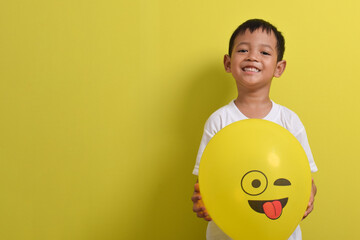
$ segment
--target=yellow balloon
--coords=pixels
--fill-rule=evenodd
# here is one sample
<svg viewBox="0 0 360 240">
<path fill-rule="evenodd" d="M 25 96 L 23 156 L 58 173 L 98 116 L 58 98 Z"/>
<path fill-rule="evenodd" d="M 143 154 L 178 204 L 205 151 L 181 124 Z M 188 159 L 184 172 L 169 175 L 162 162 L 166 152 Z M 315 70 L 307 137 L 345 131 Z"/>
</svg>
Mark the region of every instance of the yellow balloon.
<svg viewBox="0 0 360 240">
<path fill-rule="evenodd" d="M 205 206 L 213 220 L 227 235 L 236 240 L 287 240 L 303 218 L 310 197 L 311 189 L 311 173 L 307 157 L 300 143 L 289 131 L 277 124 L 266 120 L 254 119 L 249 119 L 232 123 L 221 130 L 211 139 L 202 155 L 199 172 L 199 182 L 200 190 Z"/>
</svg>

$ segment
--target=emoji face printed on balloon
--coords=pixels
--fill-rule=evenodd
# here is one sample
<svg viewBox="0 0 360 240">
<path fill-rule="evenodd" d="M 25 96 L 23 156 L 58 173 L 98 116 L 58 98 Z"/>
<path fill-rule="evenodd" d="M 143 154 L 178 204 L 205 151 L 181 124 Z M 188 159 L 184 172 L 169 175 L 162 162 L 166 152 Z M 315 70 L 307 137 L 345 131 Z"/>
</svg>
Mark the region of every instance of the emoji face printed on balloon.
<svg viewBox="0 0 360 240">
<path fill-rule="evenodd" d="M 265 214 L 269 219 L 276 220 L 281 216 L 282 212 L 288 201 L 288 196 L 280 199 L 262 200 L 248 200 L 249 206 L 256 212 Z M 262 194 L 266 190 L 268 185 L 268 181 L 266 175 L 260 171 L 254 170 L 250 171 L 243 176 L 241 183 L 242 188 L 245 193 L 251 196 L 257 196 Z M 275 186 L 290 186 L 291 184 L 289 180 L 283 178 L 279 178 L 272 184 Z"/>
<path fill-rule="evenodd" d="M 209 142 L 201 158 L 199 174 L 199 182 L 200 190 L 205 206 L 213 220 L 225 233 L 235 240 L 239 239 L 286 240 L 293 232 L 303 217 L 310 197 L 311 187 L 311 176 L 309 164 L 305 153 L 299 142 L 289 131 L 277 124 L 265 120 L 251 119 L 233 123 L 219 131 Z"/>
</svg>

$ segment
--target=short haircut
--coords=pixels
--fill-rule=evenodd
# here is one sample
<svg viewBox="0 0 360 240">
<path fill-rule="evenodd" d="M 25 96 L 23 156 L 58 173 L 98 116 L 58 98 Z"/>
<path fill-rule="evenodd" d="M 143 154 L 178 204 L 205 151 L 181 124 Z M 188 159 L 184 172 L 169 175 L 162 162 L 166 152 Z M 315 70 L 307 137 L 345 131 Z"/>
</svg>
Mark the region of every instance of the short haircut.
<svg viewBox="0 0 360 240">
<path fill-rule="evenodd" d="M 266 31 L 267 34 L 271 34 L 271 32 L 273 32 L 276 38 L 277 42 L 276 49 L 277 47 L 277 61 L 281 61 L 283 58 L 284 53 L 285 49 L 285 40 L 281 32 L 277 30 L 277 28 L 268 22 L 261 19 L 250 19 L 243 23 L 235 30 L 230 39 L 229 46 L 229 56 L 231 56 L 235 39 L 238 35 L 244 34 L 248 29 L 251 33 L 258 29 L 262 29 L 262 31 Z"/>
</svg>

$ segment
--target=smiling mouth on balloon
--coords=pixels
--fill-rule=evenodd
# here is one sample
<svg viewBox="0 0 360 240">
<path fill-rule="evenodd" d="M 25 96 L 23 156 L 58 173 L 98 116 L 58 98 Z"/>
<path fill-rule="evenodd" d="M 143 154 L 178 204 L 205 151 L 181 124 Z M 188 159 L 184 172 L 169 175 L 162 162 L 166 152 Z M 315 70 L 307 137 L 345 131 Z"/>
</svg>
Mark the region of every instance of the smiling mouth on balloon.
<svg viewBox="0 0 360 240">
<path fill-rule="evenodd" d="M 281 216 L 283 208 L 285 207 L 288 201 L 288 198 L 282 198 L 284 199 L 270 200 L 266 201 L 250 200 L 248 201 L 251 208 L 256 212 L 265 214 L 269 219 L 274 220 L 278 219 Z"/>
</svg>

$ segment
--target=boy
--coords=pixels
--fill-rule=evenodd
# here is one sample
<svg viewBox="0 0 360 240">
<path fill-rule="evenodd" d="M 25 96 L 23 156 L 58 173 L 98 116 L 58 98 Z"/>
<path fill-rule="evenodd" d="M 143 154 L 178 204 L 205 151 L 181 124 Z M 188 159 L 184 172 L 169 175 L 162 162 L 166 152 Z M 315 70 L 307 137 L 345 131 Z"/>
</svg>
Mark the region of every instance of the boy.
<svg viewBox="0 0 360 240">
<path fill-rule="evenodd" d="M 226 72 L 231 73 L 236 81 L 238 96 L 235 100 L 213 113 L 206 122 L 193 174 L 198 176 L 198 172 L 201 156 L 207 144 L 216 133 L 226 126 L 237 121 L 249 118 L 257 118 L 272 121 L 286 128 L 299 140 L 307 155 L 312 173 L 316 172 L 317 168 L 310 149 L 304 127 L 296 114 L 290 110 L 273 102 L 269 97 L 270 88 L 273 77 L 280 77 L 284 71 L 286 66 L 286 62 L 283 58 L 285 47 L 285 42 L 281 33 L 272 24 L 260 19 L 251 19 L 240 25 L 234 32 L 230 39 L 229 50 L 228 54 L 224 56 L 224 65 Z M 193 205 L 193 210 L 199 217 L 209 221 L 206 236 L 207 240 L 231 240 L 228 236 L 218 228 L 206 211 L 202 201 L 198 183 L 196 183 L 194 193 L 192 197 Z M 312 211 L 314 199 L 317 190 L 313 180 L 311 195 L 306 212 L 304 214 L 304 218 Z M 288 240 L 301 240 L 302 238 L 299 225 Z"/>
</svg>

